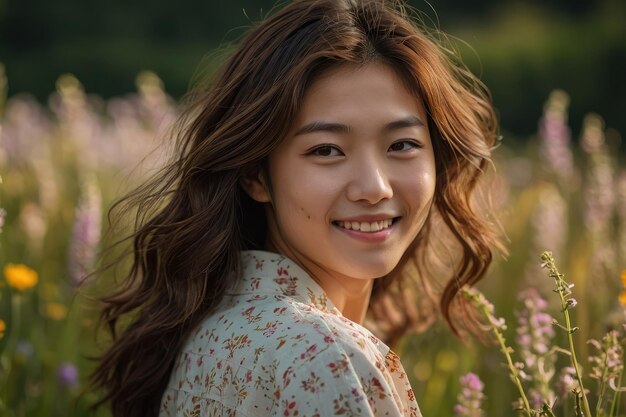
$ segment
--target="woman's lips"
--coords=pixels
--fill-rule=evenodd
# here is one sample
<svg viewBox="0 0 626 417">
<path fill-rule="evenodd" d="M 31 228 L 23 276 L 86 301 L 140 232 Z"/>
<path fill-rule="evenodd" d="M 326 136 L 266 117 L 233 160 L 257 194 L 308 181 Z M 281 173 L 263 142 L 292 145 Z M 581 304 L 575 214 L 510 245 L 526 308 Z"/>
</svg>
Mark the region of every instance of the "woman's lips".
<svg viewBox="0 0 626 417">
<path fill-rule="evenodd" d="M 338 221 L 333 222 L 333 225 L 340 231 L 348 236 L 362 241 L 371 242 L 381 242 L 387 239 L 393 231 L 397 222 L 401 219 L 397 216 L 396 218 L 385 220 L 378 222 L 350 222 L 350 228 L 346 227 L 348 222 Z M 374 228 L 378 227 L 378 230 L 372 232 L 372 228 Z M 357 228 L 353 227 L 353 223 L 356 223 Z"/>
<path fill-rule="evenodd" d="M 387 228 L 391 226 L 393 219 L 389 218 L 384 220 L 371 222 L 349 221 L 337 221 L 336 224 L 340 227 L 350 230 L 365 232 L 376 232 Z"/>
</svg>

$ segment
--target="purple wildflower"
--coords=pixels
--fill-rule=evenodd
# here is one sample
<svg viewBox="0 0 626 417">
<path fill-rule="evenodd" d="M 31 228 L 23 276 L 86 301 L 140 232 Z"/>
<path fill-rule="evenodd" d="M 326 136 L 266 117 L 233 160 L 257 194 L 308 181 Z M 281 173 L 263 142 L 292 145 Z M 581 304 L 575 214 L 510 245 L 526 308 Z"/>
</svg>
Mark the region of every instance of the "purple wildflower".
<svg viewBox="0 0 626 417">
<path fill-rule="evenodd" d="M 590 160 L 585 195 L 585 223 L 588 229 L 594 234 L 603 232 L 608 226 L 612 217 L 615 201 L 614 170 L 609 151 L 605 143 L 602 119 L 596 115 L 589 115 L 585 117 L 581 141 L 583 147 L 589 155 Z"/>
<path fill-rule="evenodd" d="M 559 398 L 564 399 L 569 395 L 575 390 L 580 390 L 574 367 L 569 366 L 567 367 L 563 367 L 557 379 L 555 384 L 556 392 Z"/>
<path fill-rule="evenodd" d="M 513 365 L 517 370 L 517 375 L 519 376 L 520 380 L 524 380 L 527 381 L 531 379 L 529 375 L 526 373 L 525 369 L 525 365 L 523 362 L 515 361 Z"/>
<path fill-rule="evenodd" d="M 139 108 L 144 114 L 146 119 L 153 130 L 158 131 L 166 130 L 170 127 L 177 117 L 176 110 L 173 100 L 165 92 L 163 82 L 154 72 L 148 71 L 143 71 L 136 77 L 136 85 L 139 92 Z"/>
<path fill-rule="evenodd" d="M 507 328 L 506 322 L 504 318 L 495 316 L 495 308 L 493 304 L 482 293 L 476 289 L 472 287 L 464 287 L 464 291 L 466 295 L 470 297 L 477 306 L 485 311 L 488 320 L 490 325 L 494 328 L 500 331 L 506 330 Z"/>
<path fill-rule="evenodd" d="M 577 300 L 573 298 L 570 298 L 566 300 L 566 307 L 569 309 L 576 307 L 577 303 L 578 304 Z"/>
<path fill-rule="evenodd" d="M 62 363 L 57 369 L 57 379 L 62 388 L 70 388 L 78 384 L 79 375 L 76 366 L 70 363 Z"/>
<path fill-rule="evenodd" d="M 549 304 L 533 287 L 519 294 L 519 299 L 523 302 L 524 308 L 516 313 L 517 319 L 517 343 L 520 349 L 520 354 L 526 366 L 526 373 L 533 385 L 529 392 L 529 400 L 533 408 L 541 408 L 544 403 L 553 404 L 556 395 L 550 388 L 550 382 L 555 372 L 555 365 L 556 357 L 550 347 L 555 334 L 552 324 L 553 318 L 545 312 Z"/>
<path fill-rule="evenodd" d="M 458 395 L 457 398 L 458 403 L 454 408 L 455 415 L 459 417 L 480 417 L 484 415 L 482 408 L 482 403 L 485 397 L 483 391 L 484 385 L 480 379 L 476 374 L 470 372 L 460 377 L 461 391 Z"/>
<path fill-rule="evenodd" d="M 85 170 L 97 166 L 99 159 L 99 145 L 103 139 L 103 123 L 97 111 L 98 107 L 103 107 L 102 99 L 92 96 L 88 96 L 79 80 L 73 74 L 63 74 L 57 81 L 57 91 L 50 97 L 49 106 L 57 117 L 61 131 L 72 143 L 78 156 L 77 161 L 80 169 Z"/>
<path fill-rule="evenodd" d="M 136 82 L 138 93 L 112 99 L 106 103 L 106 113 L 111 122 L 104 126 L 102 133 L 105 139 L 93 144 L 98 147 L 99 163 L 125 171 L 130 167 L 136 167 L 132 177 L 139 178 L 149 174 L 151 170 L 160 168 L 167 162 L 171 151 L 170 133 L 175 121 L 178 117 L 178 111 L 175 101 L 165 93 L 162 82 L 155 73 L 144 71 L 138 75 Z M 133 141 L 123 140 L 131 136 Z"/>
<path fill-rule="evenodd" d="M 531 408 L 521 383 L 521 379 L 527 378 L 523 370 L 523 364 L 518 362 L 514 364 L 511 357 L 511 353 L 513 353 L 513 349 L 506 344 L 506 340 L 502 332 L 507 328 L 505 320 L 494 316 L 494 305 L 488 301 L 481 292 L 470 286 L 464 286 L 461 293 L 468 298 L 476 308 L 480 310 L 489 323 L 489 327 L 496 339 L 500 347 L 500 350 L 505 357 L 507 362 L 511 379 L 515 384 L 518 390 L 523 408 L 529 416 L 531 413 Z"/>
<path fill-rule="evenodd" d="M 614 161 L 609 148 L 606 144 L 604 132 L 604 122 L 598 115 L 590 114 L 585 117 L 581 142 L 583 148 L 588 154 L 588 167 L 585 181 L 584 198 L 584 223 L 589 233 L 592 248 L 589 276 L 600 277 L 606 276 L 606 271 L 613 271 L 617 270 L 616 259 L 616 248 L 612 238 L 611 226 L 613 222 L 617 194 L 616 190 Z"/>
<path fill-rule="evenodd" d="M 100 239 L 101 217 L 101 199 L 99 191 L 94 181 L 87 183 L 86 190 L 82 196 L 76 211 L 75 218 L 69 252 L 68 268 L 72 285 L 80 285 L 85 279 L 89 271 L 93 266 L 95 260 L 96 252 Z"/>
<path fill-rule="evenodd" d="M 544 251 L 548 249 L 554 253 L 556 257 L 563 253 L 567 242 L 568 222 L 568 212 L 567 203 L 559 191 L 557 187 L 549 183 L 545 183 L 539 190 L 538 200 L 532 215 L 532 244 L 530 252 L 534 256 L 535 253 Z M 527 264 L 525 273 L 528 284 L 541 290 L 548 290 L 549 281 L 546 281 L 539 265 L 534 261 Z"/>
<path fill-rule="evenodd" d="M 32 97 L 25 95 L 18 95 L 7 100 L 2 119 L 2 156 L 10 166 L 14 166 L 28 163 L 41 157 L 44 149 L 46 149 L 53 130 L 50 120 L 38 102 Z"/>
<path fill-rule="evenodd" d="M 597 355 L 592 355 L 588 358 L 592 366 L 590 377 L 598 381 L 598 401 L 600 406 L 604 406 L 604 401 L 607 400 L 607 388 L 618 390 L 617 385 L 623 369 L 623 364 L 622 357 L 623 351 L 617 331 L 612 330 L 603 337 L 601 342 L 594 339 L 587 341 L 598 351 Z"/>
<path fill-rule="evenodd" d="M 133 172 L 133 176 L 140 178 L 148 174 L 151 169 L 158 168 L 165 164 L 171 150 L 171 143 L 167 141 L 168 134 L 173 121 L 177 117 L 173 110 L 146 110 L 143 98 L 135 94 L 128 97 L 111 99 L 107 104 L 107 113 L 112 122 L 104 129 L 105 140 L 99 143 L 99 159 L 101 163 L 125 171 L 130 167 L 138 167 Z M 131 137 L 134 141 L 126 141 L 121 139 Z M 124 150 L 120 154 L 120 149 Z"/>
<path fill-rule="evenodd" d="M 136 166 L 143 156 L 144 158 L 148 151 L 153 145 L 154 133 L 147 129 L 142 122 L 136 98 L 113 98 L 107 104 L 107 112 L 111 122 L 106 128 L 104 141 L 100 143 L 99 156 L 100 161 L 105 165 L 118 169 L 126 169 L 130 166 Z M 134 141 L 121 141 L 120 138 L 133 137 Z M 120 149 L 125 150 L 120 154 Z"/>
<path fill-rule="evenodd" d="M 563 184 L 568 185 L 574 174 L 572 152 L 570 146 L 571 136 L 571 132 L 567 122 L 567 111 L 569 103 L 569 97 L 563 90 L 555 90 L 550 95 L 544 107 L 544 113 L 539 123 L 539 133 L 541 138 L 540 147 L 540 153 L 545 169 L 556 175 Z"/>
<path fill-rule="evenodd" d="M 567 203 L 556 187 L 550 184 L 545 184 L 541 189 L 538 197 L 538 201 L 532 217 L 533 235 L 533 243 L 534 249 L 544 249 L 549 248 L 557 258 L 561 254 L 567 239 Z"/>
<path fill-rule="evenodd" d="M 0 208 L 0 233 L 2 233 L 3 227 L 5 223 L 6 214 L 7 214 L 6 210 L 4 208 Z"/>
</svg>

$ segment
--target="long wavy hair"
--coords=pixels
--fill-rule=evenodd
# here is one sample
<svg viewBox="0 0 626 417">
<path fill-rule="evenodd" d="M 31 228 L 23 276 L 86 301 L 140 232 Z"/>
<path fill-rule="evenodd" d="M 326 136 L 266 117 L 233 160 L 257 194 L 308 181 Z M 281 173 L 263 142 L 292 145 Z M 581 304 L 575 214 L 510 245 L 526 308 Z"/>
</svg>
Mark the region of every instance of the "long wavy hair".
<svg viewBox="0 0 626 417">
<path fill-rule="evenodd" d="M 495 228 L 476 208 L 472 200 L 478 181 L 490 164 L 490 155 L 497 138 L 497 122 L 487 88 L 461 64 L 456 56 L 417 23 L 417 19 L 400 2 L 377 0 L 298 0 L 271 14 L 267 19 L 250 29 L 208 84 L 203 84 L 188 95 L 177 131 L 175 159 L 141 187 L 117 202 L 108 214 L 110 219 L 132 209 L 136 213 L 134 230 L 130 236 L 132 264 L 119 288 L 102 299 L 101 321 L 112 334 L 112 342 L 100 358 L 92 377 L 93 385 L 104 393 L 95 407 L 109 403 L 115 416 L 157 416 L 160 402 L 176 358 L 188 334 L 215 308 L 233 279 L 241 276 L 240 250 L 263 248 L 266 236 L 266 223 L 263 205 L 252 200 L 239 185 L 242 177 L 267 171 L 267 156 L 281 143 L 300 108 L 307 87 L 326 69 L 346 63 L 364 65 L 377 60 L 395 69 L 409 90 L 424 101 L 435 155 L 437 176 L 434 203 L 429 219 L 394 271 L 376 282 L 373 299 L 395 284 L 416 277 L 426 283 L 433 278 L 428 269 L 428 252 L 434 234 L 444 227 L 453 238 L 457 252 L 439 299 L 441 314 L 455 332 L 453 301 L 462 286 L 480 281 L 492 259 L 492 249 L 499 245 Z M 406 273 L 410 264 L 417 273 Z"/>
</svg>

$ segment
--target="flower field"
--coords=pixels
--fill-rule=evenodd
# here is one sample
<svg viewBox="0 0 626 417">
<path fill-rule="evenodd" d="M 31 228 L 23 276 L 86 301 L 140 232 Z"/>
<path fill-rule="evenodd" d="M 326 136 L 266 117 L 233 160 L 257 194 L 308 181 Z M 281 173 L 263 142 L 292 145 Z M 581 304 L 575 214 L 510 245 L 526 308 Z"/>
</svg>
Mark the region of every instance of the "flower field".
<svg viewBox="0 0 626 417">
<path fill-rule="evenodd" d="M 605 127 L 600 116 L 591 114 L 585 118 L 581 132 L 571 132 L 568 123 L 568 95 L 556 89 L 547 99 L 535 136 L 514 140 L 505 135 L 502 145 L 495 151 L 494 204 L 498 210 L 510 255 L 498 255 L 487 277 L 478 286 L 481 292 L 468 290 L 464 293 L 484 314 L 485 331 L 495 343 L 460 342 L 441 324 L 404 339 L 399 349 L 424 416 L 626 416 L 626 398 L 621 399 L 621 386 L 626 385 L 623 369 L 626 315 L 626 183 L 626 169 L 622 168 L 619 133 Z M 0 69 L 0 416 L 85 416 L 96 396 L 85 390 L 92 361 L 108 338 L 94 333 L 98 313 L 94 298 L 114 286 L 114 271 L 97 281 L 87 275 L 98 263 L 99 250 L 122 236 L 106 236 L 107 211 L 113 201 L 162 165 L 169 152 L 168 130 L 177 115 L 177 104 L 166 93 L 157 75 L 146 71 L 137 76 L 137 92 L 108 100 L 87 94 L 72 75 L 62 76 L 45 106 L 24 95 L 5 100 L 7 82 Z"/>
</svg>

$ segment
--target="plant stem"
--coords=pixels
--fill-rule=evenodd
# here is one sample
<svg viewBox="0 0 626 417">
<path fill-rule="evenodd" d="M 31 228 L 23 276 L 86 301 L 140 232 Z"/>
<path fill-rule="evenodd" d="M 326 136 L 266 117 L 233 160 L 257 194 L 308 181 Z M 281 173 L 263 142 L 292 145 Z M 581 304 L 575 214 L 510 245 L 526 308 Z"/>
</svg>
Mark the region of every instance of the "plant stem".
<svg viewBox="0 0 626 417">
<path fill-rule="evenodd" d="M 600 385 L 599 389 L 599 393 L 596 405 L 596 417 L 599 417 L 601 412 L 602 404 L 606 390 L 605 380 L 607 372 L 607 367 L 608 367 L 607 363 L 606 363 L 608 359 L 605 354 L 605 358 L 603 366 L 603 370 L 602 375 L 599 382 Z"/>
<path fill-rule="evenodd" d="M 478 297 L 477 293 L 469 290 L 465 290 L 465 294 L 480 308 L 483 314 L 490 323 L 490 327 L 498 342 L 501 351 L 506 358 L 511 377 L 517 388 L 524 405 L 524 411 L 527 417 L 532 417 L 532 411 L 519 378 L 519 371 L 513 363 L 510 353 L 511 349 L 506 344 L 505 338 L 497 326 L 493 325 L 491 318 L 492 316 L 489 306 Z"/>
<path fill-rule="evenodd" d="M 497 339 L 501 351 L 506 358 L 508 367 L 514 382 L 517 388 L 524 405 L 525 412 L 529 417 L 532 415 L 531 410 L 529 403 L 522 386 L 521 382 L 519 378 L 519 372 L 513 363 L 512 359 L 510 355 L 510 351 L 506 344 L 506 340 L 497 327 L 491 326 L 493 332 Z M 482 313 L 489 314 L 484 308 Z"/>
<path fill-rule="evenodd" d="M 542 254 L 542 259 L 546 264 L 550 272 L 549 275 L 555 280 L 556 286 L 556 291 L 560 295 L 562 309 L 565 319 L 565 327 L 568 335 L 569 349 L 571 353 L 571 361 L 576 373 L 577 378 L 581 392 L 583 413 L 587 417 L 591 417 L 591 413 L 587 397 L 584 388 L 581 374 L 576 356 L 573 338 L 573 334 L 577 329 L 572 328 L 569 313 L 569 306 L 567 303 L 564 292 L 564 288 L 569 288 L 569 284 L 563 280 L 563 276 L 558 270 L 551 252 L 547 251 Z"/>
<path fill-rule="evenodd" d="M 544 408 L 543 407 L 542 414 L 539 415 L 545 415 L 548 417 L 556 417 L 556 416 L 553 411 L 552 408 L 546 405 Z"/>
<path fill-rule="evenodd" d="M 614 393 L 613 400 L 611 406 L 609 417 L 613 417 L 614 416 L 614 412 L 619 408 L 620 397 L 621 391 L 617 390 Z M 621 388 L 623 372 L 623 366 L 620 371 L 618 387 L 619 385 Z"/>
</svg>

